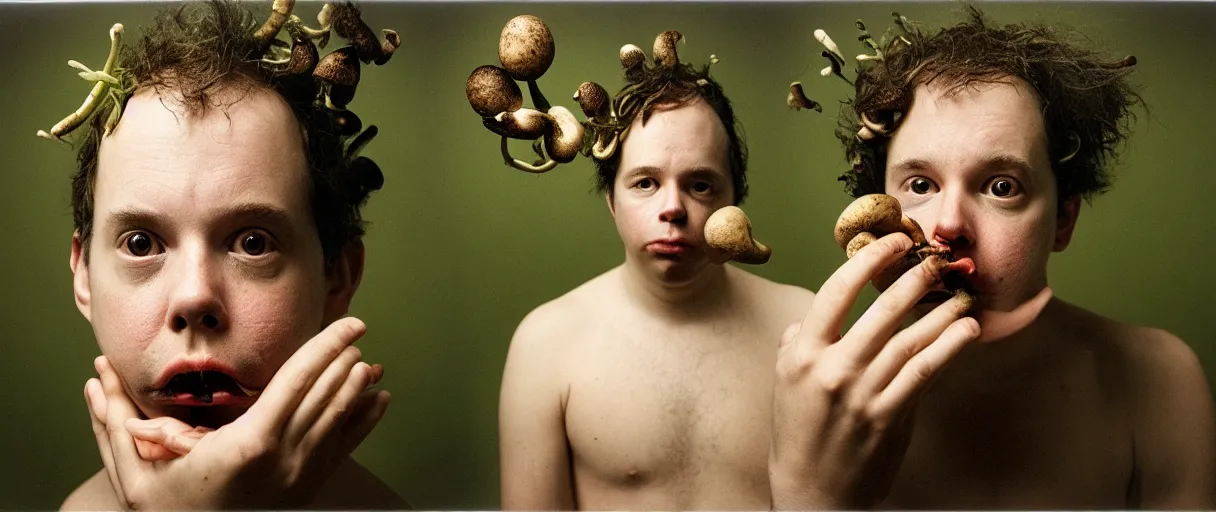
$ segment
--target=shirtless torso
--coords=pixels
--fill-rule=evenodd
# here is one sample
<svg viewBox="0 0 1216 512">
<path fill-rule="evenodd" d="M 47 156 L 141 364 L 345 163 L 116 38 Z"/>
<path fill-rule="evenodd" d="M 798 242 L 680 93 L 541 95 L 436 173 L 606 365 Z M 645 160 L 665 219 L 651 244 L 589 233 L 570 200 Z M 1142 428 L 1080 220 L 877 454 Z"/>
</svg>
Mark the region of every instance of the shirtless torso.
<svg viewBox="0 0 1216 512">
<path fill-rule="evenodd" d="M 808 290 L 772 282 L 727 265 L 719 300 L 694 313 L 672 314 L 653 304 L 646 304 L 630 291 L 621 266 L 532 312 L 518 328 L 508 358 L 500 410 L 502 432 L 504 507 L 606 509 L 762 509 L 770 506 L 767 466 L 769 453 L 775 354 L 782 330 L 803 317 L 813 296 Z"/>
</svg>

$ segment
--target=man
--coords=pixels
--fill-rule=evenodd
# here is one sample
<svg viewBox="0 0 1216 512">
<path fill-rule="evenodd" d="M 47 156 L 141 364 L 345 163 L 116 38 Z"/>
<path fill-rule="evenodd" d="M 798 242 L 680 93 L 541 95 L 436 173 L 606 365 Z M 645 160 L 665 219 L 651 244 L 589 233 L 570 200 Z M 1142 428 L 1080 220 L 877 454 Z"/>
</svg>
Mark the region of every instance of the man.
<svg viewBox="0 0 1216 512">
<path fill-rule="evenodd" d="M 528 314 L 513 336 L 504 372 L 499 412 L 500 430 L 502 506 L 508 509 L 765 509 L 770 501 L 766 469 L 770 431 L 774 356 L 781 330 L 804 313 L 814 295 L 804 289 L 774 283 L 729 265 L 710 262 L 702 230 L 709 215 L 720 208 L 740 203 L 746 196 L 746 149 L 737 133 L 731 104 L 706 68 L 661 63 L 630 71 L 629 84 L 614 101 L 622 126 L 630 126 L 617 152 L 597 163 L 598 181 L 625 248 L 625 262 Z"/>
<path fill-rule="evenodd" d="M 1216 508 L 1216 429 L 1210 392 L 1197 358 L 1184 342 L 1166 331 L 1121 323 L 1052 297 L 1047 280 L 1048 255 L 1067 248 L 1079 215 L 1080 201 L 1108 188 L 1107 162 L 1127 133 L 1127 115 L 1138 100 L 1124 79 L 1135 59 L 1111 63 L 1044 27 L 990 24 L 972 7 L 968 21 L 930 35 L 910 31 L 882 45 L 883 59 L 859 73 L 853 110 L 842 124 L 842 139 L 855 166 L 845 178 L 853 196 L 882 192 L 895 197 L 933 245 L 976 269 L 963 277 L 975 304 L 958 297 L 942 301 L 942 260 L 934 256 L 900 277 L 846 333 L 842 320 L 867 282 L 913 247 L 908 235 L 896 233 L 875 241 L 854 256 L 824 284 L 804 321 L 786 332 L 778 361 L 772 472 L 774 505 L 779 508 L 989 509 Z M 906 314 L 917 321 L 898 331 Z"/>
<path fill-rule="evenodd" d="M 76 305 L 92 326 L 103 354 L 95 362 L 100 378 L 90 380 L 84 390 L 104 467 L 65 500 L 64 509 L 404 508 L 404 500 L 348 456 L 384 415 L 390 395 L 372 387 L 383 371 L 364 362 L 352 343 L 366 332 L 361 321 L 344 317 L 362 276 L 364 256 L 360 207 L 379 184 L 379 172 L 353 156 L 368 134 L 351 143 L 355 130 L 344 129 L 337 119 L 354 120 L 347 110 L 328 110 L 311 75 L 284 73 L 257 58 L 268 42 L 252 16 L 236 4 L 213 2 L 163 14 L 138 45 L 103 72 L 124 71 L 114 79 L 117 94 L 96 109 L 103 113 L 89 122 L 73 184 L 74 229 L 70 259 Z M 67 131 L 60 125 L 47 136 L 55 139 Z M 116 26 L 111 64 L 122 28 Z"/>
</svg>

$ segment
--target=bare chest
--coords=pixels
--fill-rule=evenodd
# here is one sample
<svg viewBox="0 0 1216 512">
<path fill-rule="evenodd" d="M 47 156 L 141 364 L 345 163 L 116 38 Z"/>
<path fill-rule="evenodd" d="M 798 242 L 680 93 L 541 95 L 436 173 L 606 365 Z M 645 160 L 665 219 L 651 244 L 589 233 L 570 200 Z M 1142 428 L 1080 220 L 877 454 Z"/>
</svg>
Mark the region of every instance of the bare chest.
<svg viewBox="0 0 1216 512">
<path fill-rule="evenodd" d="M 1127 508 L 1126 499 L 1133 463 L 1130 431 L 1118 408 L 1105 398 L 1092 376 L 1081 373 L 1056 378 L 1026 379 L 1024 384 L 1004 388 L 991 393 L 929 399 L 918 415 L 917 425 L 909 451 L 885 506 L 893 508 L 963 508 L 972 509 L 1017 508 L 1091 509 L 1098 508 Z"/>
<path fill-rule="evenodd" d="M 625 330 L 583 355 L 571 387 L 566 412 L 567 436 L 572 450 L 576 487 L 584 504 L 594 500 L 595 496 L 627 493 L 655 495 L 656 501 L 622 502 L 626 505 L 693 508 L 700 504 L 730 504 L 767 506 L 767 461 L 770 438 L 773 371 L 777 334 L 764 330 L 710 328 L 674 334 L 646 336 Z"/>
</svg>

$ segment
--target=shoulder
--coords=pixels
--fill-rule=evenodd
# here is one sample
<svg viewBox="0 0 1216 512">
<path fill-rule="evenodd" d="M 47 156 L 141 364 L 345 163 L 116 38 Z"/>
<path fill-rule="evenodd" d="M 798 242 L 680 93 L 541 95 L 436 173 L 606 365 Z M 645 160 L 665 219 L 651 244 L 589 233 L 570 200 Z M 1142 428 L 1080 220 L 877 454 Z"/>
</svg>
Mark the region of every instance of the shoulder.
<svg viewBox="0 0 1216 512">
<path fill-rule="evenodd" d="M 561 296 L 539 306 L 526 315 L 515 330 L 511 343 L 511 351 L 526 350 L 540 350 L 549 351 L 558 347 L 552 346 L 578 337 L 572 335 L 595 319 L 604 315 L 605 305 L 612 302 L 616 289 L 615 283 L 620 268 L 611 270 L 592 279 Z"/>
<path fill-rule="evenodd" d="M 740 268 L 728 265 L 728 274 L 733 281 L 739 284 L 740 289 L 744 290 L 744 295 L 752 306 L 762 312 L 764 317 L 777 317 L 784 321 L 797 321 L 804 317 L 810 308 L 815 296 L 814 292 L 799 286 L 780 283 L 757 275 Z"/>
<path fill-rule="evenodd" d="M 397 493 L 373 473 L 352 458 L 348 457 L 327 482 L 311 508 L 322 509 L 373 510 L 400 510 L 409 509 L 410 505 Z"/>
<path fill-rule="evenodd" d="M 61 505 L 60 510 L 115 510 L 121 508 L 105 470 L 103 468 L 77 487 L 65 500 Z"/>
</svg>

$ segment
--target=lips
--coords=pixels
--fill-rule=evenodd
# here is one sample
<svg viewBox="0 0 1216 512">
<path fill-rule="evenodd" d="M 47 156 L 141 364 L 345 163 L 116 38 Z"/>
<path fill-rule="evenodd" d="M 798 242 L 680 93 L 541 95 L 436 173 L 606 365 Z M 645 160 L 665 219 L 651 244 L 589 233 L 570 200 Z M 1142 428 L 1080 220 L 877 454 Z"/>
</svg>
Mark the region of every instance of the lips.
<svg viewBox="0 0 1216 512">
<path fill-rule="evenodd" d="M 685 239 L 674 237 L 669 237 L 650 241 L 646 245 L 646 250 L 657 254 L 666 255 L 677 255 L 686 253 L 694 249 L 694 245 Z"/>
<path fill-rule="evenodd" d="M 221 405 L 248 401 L 257 396 L 261 391 L 244 385 L 235 377 L 236 372 L 226 365 L 212 360 L 184 360 L 169 365 L 159 379 L 153 395 L 159 401 L 182 405 Z"/>
</svg>

